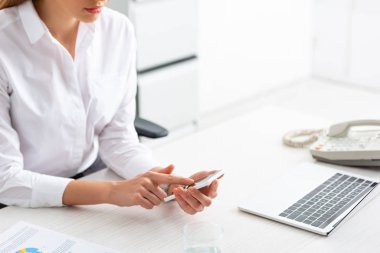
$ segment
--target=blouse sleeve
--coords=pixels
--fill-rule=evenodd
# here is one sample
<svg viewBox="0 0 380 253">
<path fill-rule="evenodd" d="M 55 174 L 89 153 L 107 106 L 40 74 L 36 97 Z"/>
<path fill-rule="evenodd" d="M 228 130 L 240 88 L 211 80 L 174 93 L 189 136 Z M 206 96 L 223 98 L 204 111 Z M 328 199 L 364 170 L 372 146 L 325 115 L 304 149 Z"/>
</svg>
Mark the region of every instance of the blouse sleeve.
<svg viewBox="0 0 380 253">
<path fill-rule="evenodd" d="M 24 170 L 23 165 L 23 157 L 20 148 L 20 143 L 17 132 L 12 126 L 10 112 L 11 104 L 10 100 L 12 92 L 10 87 L 7 81 L 3 70 L 0 64 L 0 203 L 11 205 L 26 207 L 39 207 L 62 206 L 62 199 L 64 190 L 71 179 L 57 177 L 45 175 Z"/>
<path fill-rule="evenodd" d="M 103 129 L 99 136 L 99 143 L 100 155 L 105 164 L 121 177 L 126 178 L 131 178 L 139 174 L 147 171 L 157 166 L 157 162 L 153 160 L 150 150 L 140 143 L 134 126 L 134 122 L 136 114 L 136 103 L 135 99 L 137 87 L 136 58 L 136 43 L 132 25 L 129 25 L 129 34 L 126 45 L 129 45 L 129 58 L 127 74 L 127 88 L 123 100 L 111 122 Z"/>
</svg>

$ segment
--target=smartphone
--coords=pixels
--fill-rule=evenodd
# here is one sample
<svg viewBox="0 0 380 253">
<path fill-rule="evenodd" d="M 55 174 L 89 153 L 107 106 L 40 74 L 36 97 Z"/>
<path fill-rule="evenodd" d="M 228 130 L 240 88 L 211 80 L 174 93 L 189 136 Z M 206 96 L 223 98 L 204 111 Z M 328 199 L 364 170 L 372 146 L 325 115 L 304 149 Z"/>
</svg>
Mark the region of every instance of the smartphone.
<svg viewBox="0 0 380 253">
<path fill-rule="evenodd" d="M 208 186 L 215 180 L 223 176 L 224 174 L 223 170 L 219 170 L 211 174 L 204 178 L 197 181 L 193 184 L 184 186 L 184 189 L 188 189 L 189 187 L 193 187 L 197 189 L 200 189 L 204 187 Z M 168 202 L 175 199 L 175 195 L 173 194 L 169 196 L 165 198 L 164 197 L 164 202 Z"/>
</svg>

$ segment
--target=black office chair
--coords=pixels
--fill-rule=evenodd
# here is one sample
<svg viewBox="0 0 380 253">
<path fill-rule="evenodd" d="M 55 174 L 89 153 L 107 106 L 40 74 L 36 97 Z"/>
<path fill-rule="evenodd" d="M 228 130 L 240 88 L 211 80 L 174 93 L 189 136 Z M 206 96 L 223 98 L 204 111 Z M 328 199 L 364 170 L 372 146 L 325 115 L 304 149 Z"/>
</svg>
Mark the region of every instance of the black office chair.
<svg viewBox="0 0 380 253">
<path fill-rule="evenodd" d="M 166 137 L 168 134 L 168 130 L 157 124 L 142 118 L 138 116 L 139 114 L 139 96 L 140 92 L 139 85 L 137 85 L 136 103 L 137 107 L 137 115 L 134 123 L 135 127 L 136 130 L 139 137 L 146 137 L 155 139 L 157 138 Z"/>
<path fill-rule="evenodd" d="M 157 138 L 166 137 L 168 134 L 168 130 L 159 125 L 147 120 L 143 119 L 139 117 L 136 117 L 135 122 L 135 127 L 137 132 L 140 137 Z"/>
</svg>

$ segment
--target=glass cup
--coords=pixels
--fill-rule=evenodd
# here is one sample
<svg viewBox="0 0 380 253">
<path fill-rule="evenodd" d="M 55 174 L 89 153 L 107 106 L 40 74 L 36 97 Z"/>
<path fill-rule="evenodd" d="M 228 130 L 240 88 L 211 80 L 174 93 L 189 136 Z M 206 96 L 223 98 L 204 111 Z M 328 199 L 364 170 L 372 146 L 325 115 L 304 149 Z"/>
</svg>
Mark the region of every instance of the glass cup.
<svg viewBox="0 0 380 253">
<path fill-rule="evenodd" d="M 184 253 L 221 253 L 222 240 L 223 232 L 222 228 L 217 224 L 209 222 L 196 222 L 190 223 L 185 225 L 183 230 L 184 246 Z"/>
</svg>

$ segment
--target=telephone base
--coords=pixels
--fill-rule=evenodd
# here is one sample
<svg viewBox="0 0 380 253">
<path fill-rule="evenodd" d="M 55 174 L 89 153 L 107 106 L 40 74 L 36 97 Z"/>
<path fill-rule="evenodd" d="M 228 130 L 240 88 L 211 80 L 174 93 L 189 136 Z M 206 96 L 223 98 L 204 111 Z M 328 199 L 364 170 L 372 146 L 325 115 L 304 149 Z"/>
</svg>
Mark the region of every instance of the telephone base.
<svg viewBox="0 0 380 253">
<path fill-rule="evenodd" d="M 315 156 L 313 155 L 312 157 L 317 160 L 323 162 L 339 165 L 349 166 L 358 167 L 380 167 L 380 159 L 372 160 L 332 160 L 320 157 Z"/>
</svg>

